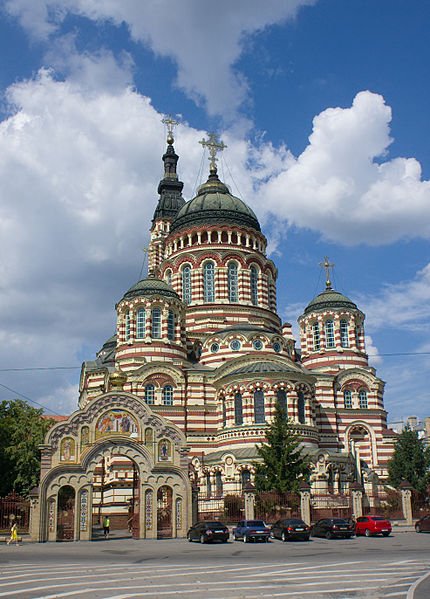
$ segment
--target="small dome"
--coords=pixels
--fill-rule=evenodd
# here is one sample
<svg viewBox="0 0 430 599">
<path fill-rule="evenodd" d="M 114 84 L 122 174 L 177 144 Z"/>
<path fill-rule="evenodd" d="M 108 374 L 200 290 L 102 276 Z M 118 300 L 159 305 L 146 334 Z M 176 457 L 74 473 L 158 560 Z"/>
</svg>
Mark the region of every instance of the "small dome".
<svg viewBox="0 0 430 599">
<path fill-rule="evenodd" d="M 189 201 L 180 209 L 172 223 L 170 231 L 173 232 L 196 225 L 201 226 L 206 226 L 212 224 L 219 224 L 237 225 L 255 229 L 260 232 L 260 226 L 257 218 L 254 212 L 241 200 L 231 194 L 227 186 L 220 181 L 216 173 L 212 173 L 209 177 L 208 181 L 199 187 L 196 197 Z"/>
<path fill-rule="evenodd" d="M 137 297 L 157 295 L 175 299 L 180 299 L 177 293 L 173 289 L 172 287 L 162 280 L 149 276 L 132 286 L 124 295 L 122 299 L 131 299 Z"/>
<path fill-rule="evenodd" d="M 347 309 L 358 310 L 357 305 L 344 295 L 330 288 L 328 288 L 313 299 L 304 310 L 304 314 L 315 311 L 331 309 Z"/>
</svg>

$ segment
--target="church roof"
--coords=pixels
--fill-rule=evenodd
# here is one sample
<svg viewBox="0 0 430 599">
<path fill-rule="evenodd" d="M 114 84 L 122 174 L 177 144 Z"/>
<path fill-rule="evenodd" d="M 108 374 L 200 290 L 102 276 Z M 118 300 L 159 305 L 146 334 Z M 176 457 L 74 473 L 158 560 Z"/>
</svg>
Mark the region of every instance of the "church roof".
<svg viewBox="0 0 430 599">
<path fill-rule="evenodd" d="M 170 298 L 179 299 L 179 295 L 173 290 L 173 288 L 164 281 L 156 278 L 152 276 L 148 276 L 147 278 L 141 280 L 134 285 L 124 294 L 123 299 L 130 299 L 143 296 L 159 295 Z"/>
<path fill-rule="evenodd" d="M 343 308 L 357 310 L 357 305 L 346 296 L 330 288 L 328 288 L 321 293 L 311 300 L 311 301 L 307 306 L 304 311 L 305 314 L 315 311 L 331 309 L 339 309 Z"/>
<path fill-rule="evenodd" d="M 292 364 L 288 363 L 284 363 L 268 361 L 257 361 L 259 362 L 254 362 L 241 367 L 229 373 L 229 376 L 233 375 L 250 374 L 258 374 L 277 373 L 292 372 L 297 373 L 300 369 Z"/>
</svg>

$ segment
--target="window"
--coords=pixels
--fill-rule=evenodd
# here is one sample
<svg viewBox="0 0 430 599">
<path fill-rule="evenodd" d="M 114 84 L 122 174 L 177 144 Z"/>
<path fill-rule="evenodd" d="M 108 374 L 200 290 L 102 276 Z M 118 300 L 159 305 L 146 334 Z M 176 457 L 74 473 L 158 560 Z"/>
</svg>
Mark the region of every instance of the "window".
<svg viewBox="0 0 430 599">
<path fill-rule="evenodd" d="M 367 409 L 368 407 L 368 400 L 367 391 L 365 390 L 360 390 L 359 393 L 359 405 L 360 409 Z"/>
<path fill-rule="evenodd" d="M 349 346 L 349 328 L 348 321 L 344 320 L 340 320 L 340 329 L 341 347 L 346 348 L 350 347 Z"/>
<path fill-rule="evenodd" d="M 169 406 L 173 405 L 173 387 L 170 385 L 166 385 L 163 387 L 162 394 L 162 399 L 163 405 L 165 405 Z"/>
<path fill-rule="evenodd" d="M 161 337 L 161 309 L 159 308 L 155 308 L 153 309 L 152 310 L 152 328 L 151 335 L 153 339 L 160 339 Z"/>
<path fill-rule="evenodd" d="M 137 320 L 136 335 L 137 339 L 142 339 L 145 337 L 146 329 L 146 313 L 145 309 L 142 308 L 137 311 Z"/>
<path fill-rule="evenodd" d="M 360 349 L 361 345 L 360 340 L 361 331 L 361 327 L 357 325 L 355 328 L 355 337 L 356 345 L 357 349 Z"/>
<path fill-rule="evenodd" d="M 171 286 L 172 284 L 172 272 L 171 270 L 167 270 L 165 274 L 165 279 L 167 284 Z"/>
<path fill-rule="evenodd" d="M 126 314 L 125 323 L 125 338 L 127 342 L 131 337 L 131 318 L 130 313 L 128 313 Z"/>
<path fill-rule="evenodd" d="M 263 342 L 259 339 L 257 339 L 253 341 L 253 345 L 254 349 L 259 351 L 263 349 Z"/>
<path fill-rule="evenodd" d="M 250 283 L 251 297 L 251 301 L 253 305 L 258 305 L 258 270 L 256 266 L 251 266 L 250 271 Z"/>
<path fill-rule="evenodd" d="M 280 408 L 285 411 L 285 416 L 287 416 L 287 395 L 285 390 L 283 389 L 278 389 L 277 394 L 277 401 L 279 405 Z"/>
<path fill-rule="evenodd" d="M 223 492 L 223 485 L 222 476 L 221 472 L 217 471 L 215 475 L 215 480 L 216 494 L 218 497 L 222 496 Z"/>
<path fill-rule="evenodd" d="M 242 491 L 251 480 L 251 474 L 249 470 L 248 469 L 244 469 L 241 473 L 241 477 Z"/>
<path fill-rule="evenodd" d="M 241 393 L 236 393 L 234 399 L 234 410 L 235 426 L 239 426 L 243 424 L 243 406 L 242 397 Z"/>
<path fill-rule="evenodd" d="M 312 325 L 313 341 L 313 347 L 316 351 L 320 350 L 320 335 L 319 324 L 320 323 L 316 322 Z"/>
<path fill-rule="evenodd" d="M 213 262 L 206 262 L 204 266 L 203 273 L 204 295 L 204 302 L 215 302 L 215 268 Z"/>
<path fill-rule="evenodd" d="M 230 343 L 230 348 L 234 351 L 239 351 L 241 348 L 241 343 L 239 340 L 235 339 Z"/>
<path fill-rule="evenodd" d="M 227 412 L 226 401 L 224 397 L 222 400 L 222 421 L 223 427 L 226 427 L 227 421 Z"/>
<path fill-rule="evenodd" d="M 255 423 L 265 423 L 265 403 L 264 392 L 261 390 L 256 390 L 254 393 L 254 419 Z"/>
<path fill-rule="evenodd" d="M 327 348 L 334 348 L 335 346 L 334 328 L 334 324 L 333 320 L 326 320 L 325 325 L 326 347 Z"/>
<path fill-rule="evenodd" d="M 207 474 L 206 475 L 206 483 L 207 493 L 207 497 L 210 498 L 212 494 L 212 490 L 211 477 L 209 473 Z"/>
<path fill-rule="evenodd" d="M 211 344 L 210 349 L 211 353 L 216 353 L 218 352 L 220 348 L 219 344 L 215 342 Z"/>
<path fill-rule="evenodd" d="M 190 266 L 186 265 L 182 271 L 182 294 L 183 302 L 187 305 L 191 303 L 192 299 L 191 275 L 191 270 Z"/>
<path fill-rule="evenodd" d="M 238 302 L 238 268 L 236 262 L 230 262 L 228 266 L 228 296 L 230 302 Z"/>
<path fill-rule="evenodd" d="M 282 351 L 282 347 L 280 343 L 278 342 L 274 342 L 272 345 L 273 350 L 277 353 L 280 353 Z"/>
<path fill-rule="evenodd" d="M 153 384 L 149 384 L 145 386 L 145 402 L 148 404 L 154 404 L 155 398 L 155 388 Z"/>
<path fill-rule="evenodd" d="M 352 392 L 349 390 L 345 390 L 344 393 L 344 407 L 348 409 L 351 409 L 352 407 Z"/>
<path fill-rule="evenodd" d="M 168 338 L 171 342 L 175 340 L 175 316 L 173 311 L 169 309 L 168 314 Z"/>
<path fill-rule="evenodd" d="M 299 423 L 304 424 L 305 424 L 306 420 L 305 419 L 305 402 L 304 393 L 300 391 L 299 393 L 298 391 L 298 415 Z"/>
</svg>

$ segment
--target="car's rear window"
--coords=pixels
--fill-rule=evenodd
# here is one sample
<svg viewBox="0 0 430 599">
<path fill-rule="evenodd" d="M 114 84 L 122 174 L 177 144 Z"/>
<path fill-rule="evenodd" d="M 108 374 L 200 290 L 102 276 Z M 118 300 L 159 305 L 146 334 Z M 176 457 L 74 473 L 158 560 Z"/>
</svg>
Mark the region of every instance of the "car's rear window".
<svg viewBox="0 0 430 599">
<path fill-rule="evenodd" d="M 376 517 L 371 517 L 371 520 L 376 521 L 385 521 L 386 519 L 382 517 L 380 517 L 374 516 Z"/>
<path fill-rule="evenodd" d="M 289 520 L 285 520 L 286 525 L 287 524 L 296 525 L 301 525 L 305 523 L 301 520 L 297 519 L 291 519 Z"/>
<path fill-rule="evenodd" d="M 219 527 L 223 528 L 226 526 L 220 522 L 215 521 L 213 522 L 205 522 L 206 526 L 211 527 Z"/>
<path fill-rule="evenodd" d="M 259 526 L 261 527 L 265 527 L 265 523 L 261 520 L 248 520 L 250 521 L 246 521 L 245 524 L 247 526 L 251 526 L 255 527 Z"/>
<path fill-rule="evenodd" d="M 348 524 L 348 522 L 344 519 L 332 519 L 332 522 L 335 524 Z"/>
</svg>

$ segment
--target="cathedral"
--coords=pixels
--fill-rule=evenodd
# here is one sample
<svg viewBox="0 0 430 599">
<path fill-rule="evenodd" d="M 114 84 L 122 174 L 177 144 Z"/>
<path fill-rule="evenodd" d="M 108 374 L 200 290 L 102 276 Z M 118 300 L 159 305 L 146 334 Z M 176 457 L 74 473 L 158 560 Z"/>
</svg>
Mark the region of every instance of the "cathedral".
<svg viewBox="0 0 430 599">
<path fill-rule="evenodd" d="M 73 507 L 72 538 L 89 539 L 96 506 L 115 496 L 115 480 L 127 477 L 126 466 L 132 464 L 129 484 L 130 526 L 138 538 L 163 536 L 157 528 L 168 510 L 167 536 L 184 536 L 191 519 L 191 489 L 196 488 L 207 498 L 238 494 L 253 479 L 257 445 L 264 442 L 266 428 L 272 419 L 277 401 L 284 406 L 314 467 L 309 482 L 314 493 L 346 493 L 353 481 L 369 488 L 387 477 L 387 463 L 392 454 L 395 434 L 387 428 L 383 399 L 384 385 L 368 362 L 365 345 L 365 315 L 353 301 L 332 287 L 329 260 L 325 258 L 326 287 L 310 301 L 298 320 L 300 335 L 297 345 L 290 324 L 282 322 L 277 312 L 277 266 L 266 254 L 267 240 L 251 207 L 233 194 L 218 175 L 216 154 L 225 147 L 213 133 L 201 142 L 210 152 L 209 176 L 191 200 L 184 201 L 173 137 L 173 121 L 166 119 L 168 127 L 167 148 L 163 156 L 164 174 L 158 186 L 158 200 L 152 221 L 148 254 L 148 275 L 123 293 L 116 305 L 116 333 L 107 340 L 94 359 L 83 363 L 80 380 L 78 410 L 50 430 L 42 451 L 42 473 L 35 535 L 41 540 L 58 540 L 60 516 L 66 504 Z M 100 477 L 109 482 L 108 489 L 100 490 Z"/>
</svg>

